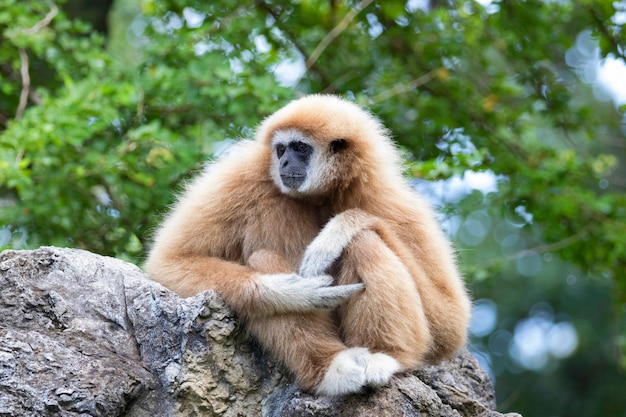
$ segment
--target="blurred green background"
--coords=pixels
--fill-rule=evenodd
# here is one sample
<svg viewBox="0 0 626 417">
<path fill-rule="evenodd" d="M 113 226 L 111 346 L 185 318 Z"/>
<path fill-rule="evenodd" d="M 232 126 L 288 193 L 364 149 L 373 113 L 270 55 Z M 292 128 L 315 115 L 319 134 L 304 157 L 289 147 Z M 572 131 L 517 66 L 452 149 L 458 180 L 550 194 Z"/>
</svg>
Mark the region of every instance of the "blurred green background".
<svg viewBox="0 0 626 417">
<path fill-rule="evenodd" d="M 626 416 L 626 136 L 625 1 L 575 1 L 327 0 L 275 1 L 113 0 L 90 1 L 0 0 L 0 247 L 22 249 L 46 245 L 73 246 L 140 264 L 154 228 L 183 183 L 232 140 L 251 137 L 261 119 L 295 97 L 314 92 L 339 93 L 373 110 L 390 129 L 407 156 L 406 173 L 439 209 L 444 227 L 459 249 L 459 258 L 475 300 L 471 348 L 495 381 L 499 410 L 516 410 L 527 416 Z"/>
</svg>

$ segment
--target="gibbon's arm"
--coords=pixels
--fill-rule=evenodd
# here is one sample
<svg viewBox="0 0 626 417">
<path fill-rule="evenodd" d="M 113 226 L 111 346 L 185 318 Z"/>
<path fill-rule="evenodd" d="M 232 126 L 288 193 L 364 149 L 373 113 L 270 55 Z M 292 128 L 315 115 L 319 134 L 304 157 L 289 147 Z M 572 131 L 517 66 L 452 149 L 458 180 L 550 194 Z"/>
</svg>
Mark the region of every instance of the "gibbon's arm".
<svg viewBox="0 0 626 417">
<path fill-rule="evenodd" d="M 471 303 L 455 263 L 452 249 L 434 220 L 426 210 L 422 214 L 425 220 L 420 224 L 416 222 L 405 226 L 405 230 L 396 231 L 382 218 L 377 217 L 359 209 L 351 209 L 337 215 L 331 219 L 305 251 L 299 272 L 304 277 L 322 274 L 342 255 L 343 251 L 361 231 L 370 230 L 376 232 L 387 246 L 398 256 L 411 273 L 419 292 L 423 307 L 433 339 L 433 344 L 425 359 L 430 362 L 452 356 L 466 341 L 471 309 Z M 403 237 L 416 240 L 415 244 L 407 244 Z"/>
<path fill-rule="evenodd" d="M 144 267 L 151 277 L 182 296 L 191 296 L 208 289 L 213 289 L 223 297 L 227 304 L 244 316 L 263 316 L 291 312 L 300 312 L 334 308 L 363 288 L 363 284 L 332 286 L 333 278 L 327 275 L 322 275 L 311 278 L 304 278 L 294 273 L 263 274 L 239 264 L 213 257 L 193 255 L 189 256 L 179 255 L 165 262 L 148 261 Z"/>
<path fill-rule="evenodd" d="M 341 256 L 343 251 L 358 233 L 365 230 L 375 231 L 392 250 L 404 260 L 415 259 L 414 247 L 406 245 L 394 229 L 381 218 L 371 214 L 361 209 L 349 209 L 334 216 L 324 227 L 307 248 L 303 256 L 299 271 L 301 276 L 310 277 L 321 275 Z M 421 227 L 411 223 L 402 227 L 410 228 L 407 232 L 411 238 L 417 241 L 419 246 L 425 248 L 429 256 L 427 260 L 429 265 L 424 265 L 424 269 L 430 278 L 436 281 L 445 280 L 449 277 L 460 279 L 456 270 L 453 253 L 434 219 L 430 221 L 424 221 Z M 422 204 L 424 211 L 423 216 L 427 219 L 430 214 Z"/>
<path fill-rule="evenodd" d="M 363 284 L 332 286 L 332 277 L 322 274 L 305 278 L 295 273 L 263 273 L 238 263 L 240 248 L 241 225 L 229 210 L 231 206 L 228 201 L 223 201 L 225 194 L 205 186 L 205 181 L 198 181 L 190 187 L 158 231 L 154 244 L 144 268 L 151 277 L 182 296 L 192 296 L 204 290 L 212 289 L 220 293 L 227 303 L 240 314 L 249 316 L 268 315 L 289 312 L 301 312 L 335 307 L 363 288 Z"/>
</svg>

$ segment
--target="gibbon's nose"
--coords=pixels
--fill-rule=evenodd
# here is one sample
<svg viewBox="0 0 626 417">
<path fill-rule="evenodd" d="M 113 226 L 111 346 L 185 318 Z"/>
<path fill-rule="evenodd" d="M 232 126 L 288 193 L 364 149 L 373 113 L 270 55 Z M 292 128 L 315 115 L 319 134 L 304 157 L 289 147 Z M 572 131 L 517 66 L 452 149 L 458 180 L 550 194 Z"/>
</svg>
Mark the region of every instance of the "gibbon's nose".
<svg viewBox="0 0 626 417">
<path fill-rule="evenodd" d="M 301 157 L 293 152 L 287 151 L 280 159 L 279 166 L 281 174 L 298 175 L 305 175 L 308 163 L 306 159 Z"/>
</svg>

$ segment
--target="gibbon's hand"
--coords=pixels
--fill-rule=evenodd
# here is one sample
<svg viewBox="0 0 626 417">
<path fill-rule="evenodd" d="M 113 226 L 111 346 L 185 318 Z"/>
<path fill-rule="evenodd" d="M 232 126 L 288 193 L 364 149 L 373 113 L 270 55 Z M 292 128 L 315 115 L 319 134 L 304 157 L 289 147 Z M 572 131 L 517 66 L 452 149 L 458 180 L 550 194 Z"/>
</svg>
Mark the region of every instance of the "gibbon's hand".
<svg viewBox="0 0 626 417">
<path fill-rule="evenodd" d="M 333 278 L 327 275 L 305 278 L 297 274 L 264 274 L 259 276 L 258 281 L 263 296 L 274 313 L 298 312 L 334 308 L 365 287 L 362 283 L 338 286 L 332 286 Z"/>
<path fill-rule="evenodd" d="M 363 221 L 356 221 L 351 217 L 354 217 L 355 211 L 347 211 L 337 215 L 330 220 L 306 249 L 301 263 L 299 273 L 304 277 L 311 277 L 324 274 L 330 267 L 341 255 L 343 251 L 350 243 L 356 234 L 367 227 L 367 223 Z"/>
<path fill-rule="evenodd" d="M 301 264 L 299 272 L 301 276 L 310 279 L 313 277 L 325 274 L 330 267 L 340 256 L 343 250 L 343 247 L 336 244 L 322 245 L 323 242 L 318 238 L 313 241 L 305 251 Z"/>
</svg>

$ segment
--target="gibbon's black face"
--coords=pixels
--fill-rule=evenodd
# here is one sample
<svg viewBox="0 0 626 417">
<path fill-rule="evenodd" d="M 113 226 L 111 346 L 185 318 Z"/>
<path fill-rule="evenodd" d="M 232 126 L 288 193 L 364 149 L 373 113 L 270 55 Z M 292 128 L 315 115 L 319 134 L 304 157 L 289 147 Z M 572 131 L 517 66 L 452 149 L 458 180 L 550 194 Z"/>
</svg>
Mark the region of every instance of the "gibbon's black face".
<svg viewBox="0 0 626 417">
<path fill-rule="evenodd" d="M 313 148 L 312 146 L 297 139 L 294 139 L 286 143 L 277 143 L 275 146 L 276 157 L 278 158 L 278 167 L 281 180 L 284 186 L 291 189 L 297 189 L 306 181 L 311 157 L 313 153 Z"/>
<path fill-rule="evenodd" d="M 347 147 L 347 141 L 343 139 L 336 139 L 328 143 L 315 139 L 292 128 L 276 131 L 272 138 L 271 153 L 272 151 L 271 175 L 274 182 L 280 191 L 285 194 L 297 198 L 319 196 L 329 192 L 331 185 L 340 171 L 337 167 L 342 163 L 336 158 L 340 152 Z"/>
</svg>

